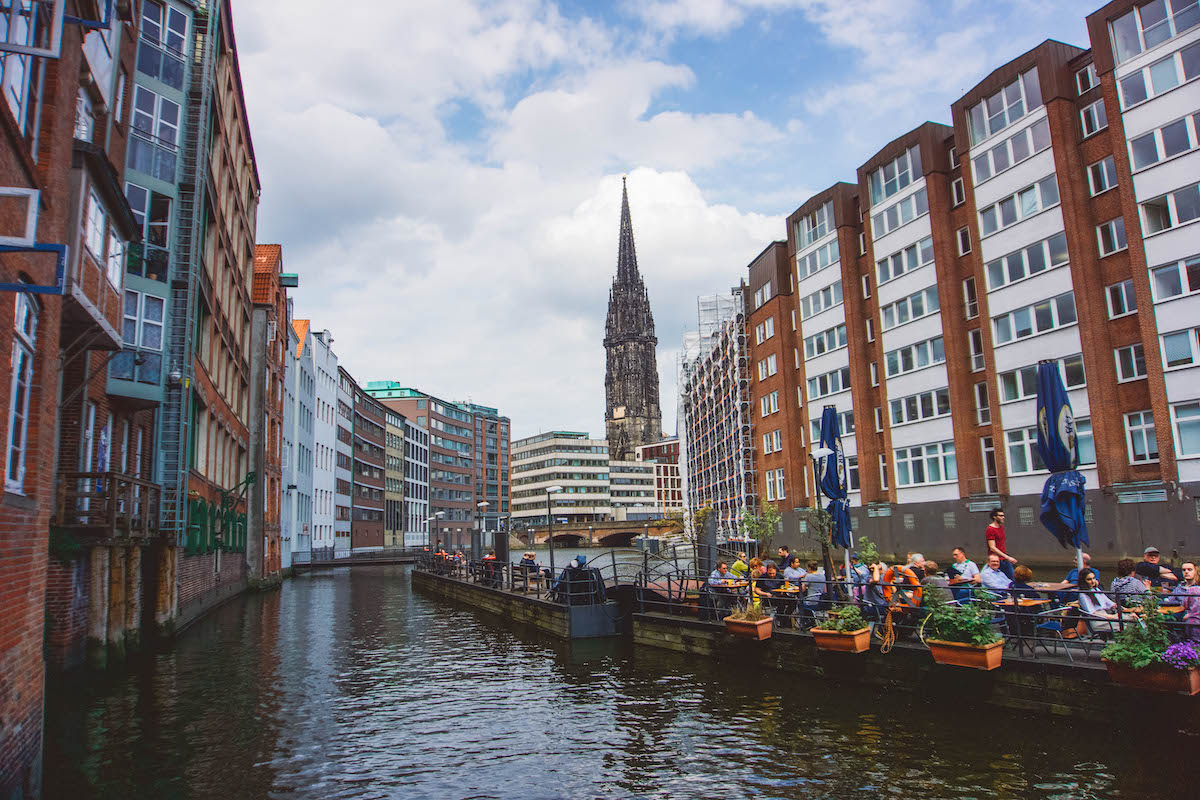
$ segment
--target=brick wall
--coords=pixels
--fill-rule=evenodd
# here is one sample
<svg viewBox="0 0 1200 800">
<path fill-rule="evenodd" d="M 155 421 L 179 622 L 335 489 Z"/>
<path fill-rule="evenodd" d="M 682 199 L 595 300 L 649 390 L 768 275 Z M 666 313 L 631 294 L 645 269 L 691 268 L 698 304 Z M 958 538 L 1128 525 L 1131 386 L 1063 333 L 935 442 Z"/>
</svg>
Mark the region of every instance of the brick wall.
<svg viewBox="0 0 1200 800">
<path fill-rule="evenodd" d="M 46 628 L 46 658 L 51 665 L 60 669 L 70 669 L 82 664 L 85 658 L 87 631 L 87 591 L 89 583 L 88 558 L 78 557 L 65 562 L 55 558 L 49 558 L 47 574 Z"/>
</svg>

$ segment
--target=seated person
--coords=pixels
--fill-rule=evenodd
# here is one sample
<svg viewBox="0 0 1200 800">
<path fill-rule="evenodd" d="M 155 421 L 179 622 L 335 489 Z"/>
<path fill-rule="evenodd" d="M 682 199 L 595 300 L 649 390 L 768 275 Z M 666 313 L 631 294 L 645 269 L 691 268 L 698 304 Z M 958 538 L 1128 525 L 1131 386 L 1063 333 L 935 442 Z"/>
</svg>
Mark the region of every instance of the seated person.
<svg viewBox="0 0 1200 800">
<path fill-rule="evenodd" d="M 940 588 L 949 588 L 949 579 L 943 574 L 939 572 L 939 565 L 934 561 L 925 559 L 924 566 L 925 577 L 920 581 L 923 586 L 932 586 Z"/>
<path fill-rule="evenodd" d="M 730 568 L 730 570 L 736 577 L 745 577 L 748 571 L 747 557 L 745 552 L 738 552 L 736 555 L 737 557 L 734 563 Z"/>
<path fill-rule="evenodd" d="M 1184 562 L 1180 569 L 1183 574 L 1183 579 L 1171 596 L 1172 601 L 1183 607 L 1182 615 L 1183 629 L 1180 635 L 1183 640 L 1200 642 L 1200 582 L 1198 582 L 1197 567 L 1194 562 Z"/>
<path fill-rule="evenodd" d="M 716 568 L 710 575 L 704 588 L 716 597 L 716 606 L 722 610 L 727 610 L 731 607 L 735 588 L 730 585 L 739 579 L 731 573 L 727 562 L 719 561 Z"/>
<path fill-rule="evenodd" d="M 1148 579 L 1139 574 L 1135 574 L 1135 565 L 1132 559 L 1125 558 L 1119 561 L 1117 565 L 1117 575 L 1110 584 L 1110 595 L 1121 605 L 1126 608 L 1140 606 L 1142 602 L 1142 596 L 1148 592 L 1150 583 Z"/>
<path fill-rule="evenodd" d="M 763 574 L 763 561 L 757 557 L 753 557 L 748 563 L 748 577 L 757 578 Z"/>
<path fill-rule="evenodd" d="M 536 567 L 537 563 L 535 559 L 535 554 L 532 552 L 525 552 L 517 565 L 520 566 Z"/>
<path fill-rule="evenodd" d="M 1014 571 L 1015 580 L 1010 586 L 1009 596 L 1012 597 L 1034 599 L 1041 599 L 1041 594 L 1029 584 L 1033 577 L 1032 569 L 1024 565 L 1018 565 Z"/>
<path fill-rule="evenodd" d="M 783 579 L 779 577 L 776 564 L 771 561 L 765 562 L 763 576 L 755 581 L 754 586 L 755 596 L 759 598 L 769 598 L 773 597 L 773 592 L 778 589 L 783 585 Z"/>
<path fill-rule="evenodd" d="M 1197 578 L 1197 568 L 1194 562 L 1188 561 L 1182 563 L 1180 568 L 1182 579 L 1162 602 L 1169 605 L 1177 604 L 1185 595 L 1196 594 L 1192 590 L 1200 587 L 1200 582 Z"/>
<path fill-rule="evenodd" d="M 1144 560 L 1136 565 L 1135 572 L 1136 574 L 1149 580 L 1151 586 L 1157 587 L 1176 582 L 1179 578 L 1170 566 L 1160 562 L 1161 556 L 1159 550 L 1153 546 L 1144 549 Z"/>
<path fill-rule="evenodd" d="M 1117 627 L 1112 621 L 1120 619 L 1124 615 L 1128 615 L 1127 624 L 1136 620 L 1136 616 L 1131 612 L 1123 609 L 1103 593 L 1098 579 L 1089 567 L 1080 571 L 1079 600 L 1081 613 L 1088 619 L 1089 628 L 1094 631 L 1107 632 L 1115 631 Z"/>
<path fill-rule="evenodd" d="M 925 567 L 926 561 L 924 557 L 921 553 L 910 553 L 908 558 L 907 567 L 912 570 L 919 581 L 925 577 Z"/>
<path fill-rule="evenodd" d="M 809 609 L 818 609 L 821 605 L 821 598 L 826 590 L 826 576 L 823 568 L 819 568 L 816 561 L 809 561 L 807 565 L 807 571 L 802 580 L 804 591 L 804 606 Z"/>
<path fill-rule="evenodd" d="M 792 556 L 783 571 L 783 578 L 788 582 L 800 586 L 806 573 L 801 566 L 801 561 L 799 556 Z"/>
<path fill-rule="evenodd" d="M 974 578 L 979 572 L 978 566 L 966 557 L 965 550 L 959 546 L 952 550 L 952 561 L 947 570 L 947 579 L 955 599 L 960 601 L 969 599 L 971 595 L 970 585 Z"/>
<path fill-rule="evenodd" d="M 972 578 L 973 582 L 982 586 L 987 589 L 1000 590 L 1008 589 L 1012 582 L 1000 568 L 1001 560 L 999 555 L 992 553 L 988 556 L 987 564 Z"/>
</svg>

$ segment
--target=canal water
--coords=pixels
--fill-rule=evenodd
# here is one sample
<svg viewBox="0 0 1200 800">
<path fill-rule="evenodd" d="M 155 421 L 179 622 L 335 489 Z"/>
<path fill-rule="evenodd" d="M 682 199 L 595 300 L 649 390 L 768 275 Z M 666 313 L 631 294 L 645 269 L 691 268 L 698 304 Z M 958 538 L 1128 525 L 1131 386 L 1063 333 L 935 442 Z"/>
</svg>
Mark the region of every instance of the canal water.
<svg viewBox="0 0 1200 800">
<path fill-rule="evenodd" d="M 412 591 L 407 567 L 373 566 L 316 572 L 287 581 L 281 591 L 250 595 L 223 606 L 184 632 L 169 651 L 147 655 L 98 680 L 77 675 L 49 688 L 45 767 L 48 798 L 306 798 L 877 798 L 1171 798 L 1198 797 L 1193 761 L 1200 744 L 1166 719 L 1127 728 L 1116 714 L 1108 726 L 1059 721 L 964 703 L 861 690 L 605 641 L 563 643 Z M 1180 697 L 1180 713 L 1196 714 L 1196 706 Z"/>
</svg>

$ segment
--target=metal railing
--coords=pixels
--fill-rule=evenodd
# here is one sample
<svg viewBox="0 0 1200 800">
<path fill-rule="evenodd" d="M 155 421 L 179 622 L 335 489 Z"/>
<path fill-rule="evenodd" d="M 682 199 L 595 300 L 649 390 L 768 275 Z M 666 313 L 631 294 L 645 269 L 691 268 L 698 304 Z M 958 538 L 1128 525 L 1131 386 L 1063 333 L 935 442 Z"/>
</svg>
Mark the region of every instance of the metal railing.
<svg viewBox="0 0 1200 800">
<path fill-rule="evenodd" d="M 869 581 L 846 586 L 846 582 L 815 577 L 789 584 L 800 591 L 779 591 L 761 578 L 754 578 L 755 594 L 778 628 L 806 631 L 851 605 L 857 607 L 881 641 L 885 630 L 898 641 L 919 645 L 927 638 L 933 593 L 950 605 L 976 604 L 990 616 L 990 623 L 1014 658 L 1028 660 L 1064 660 L 1073 664 L 1097 664 L 1104 647 L 1130 625 L 1143 625 L 1151 605 L 1172 642 L 1200 638 L 1200 624 L 1184 622 L 1180 595 L 1156 589 L 1128 592 L 1095 591 L 1096 602 L 1080 606 L 1079 590 L 1069 584 L 1050 587 L 990 589 L 969 582 L 947 587 L 938 581 L 919 583 Z M 750 580 L 730 574 L 720 586 L 709 573 L 681 570 L 658 575 L 646 573 L 637 577 L 634 605 L 638 612 L 683 617 L 719 624 L 723 617 L 750 603 Z M 1158 602 L 1151 604 L 1144 598 L 1152 593 Z"/>
<path fill-rule="evenodd" d="M 292 565 L 323 565 L 343 563 L 347 564 L 363 562 L 398 560 L 410 560 L 427 551 L 421 548 L 386 548 L 368 551 L 353 551 L 342 548 L 327 547 L 314 549 L 307 551 L 297 551 L 292 554 Z"/>
<path fill-rule="evenodd" d="M 419 570 L 487 588 L 510 592 L 566 606 L 598 605 L 608 601 L 609 591 L 622 583 L 622 574 L 627 574 L 626 583 L 631 583 L 643 564 L 639 562 L 632 571 L 616 557 L 616 551 L 610 551 L 608 562 L 592 566 L 600 559 L 595 559 L 582 569 L 559 567 L 555 576 L 547 565 L 521 565 L 485 559 L 477 561 L 423 551 L 417 558 L 415 567 Z"/>
<path fill-rule="evenodd" d="M 64 474 L 59 484 L 56 523 L 59 527 L 77 529 L 107 537 L 151 537 L 159 533 L 160 485 L 118 472 L 103 472 L 73 472 Z"/>
</svg>

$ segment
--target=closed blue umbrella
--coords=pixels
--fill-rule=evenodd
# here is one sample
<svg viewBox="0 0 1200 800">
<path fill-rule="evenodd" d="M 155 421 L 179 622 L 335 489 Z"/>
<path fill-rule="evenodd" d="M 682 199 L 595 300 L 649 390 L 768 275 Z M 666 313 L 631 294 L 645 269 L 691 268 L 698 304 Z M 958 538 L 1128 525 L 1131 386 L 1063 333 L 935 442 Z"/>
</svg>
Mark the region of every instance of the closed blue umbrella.
<svg viewBox="0 0 1200 800">
<path fill-rule="evenodd" d="M 1056 361 L 1040 361 L 1038 367 L 1037 420 L 1038 433 L 1037 446 L 1042 460 L 1051 473 L 1045 484 L 1041 497 L 1040 518 L 1043 524 L 1058 540 L 1063 547 L 1076 547 L 1078 567 L 1082 569 L 1082 547 L 1089 542 L 1085 516 L 1085 477 L 1077 471 L 1078 461 L 1076 426 L 1069 400 Z"/>
<path fill-rule="evenodd" d="M 832 518 L 832 545 L 846 549 L 847 561 L 852 547 L 849 508 L 846 463 L 841 439 L 839 418 L 835 406 L 826 404 L 822 413 L 820 445 L 832 452 L 819 460 L 820 479 L 818 489 L 831 499 L 827 509 Z"/>
</svg>

